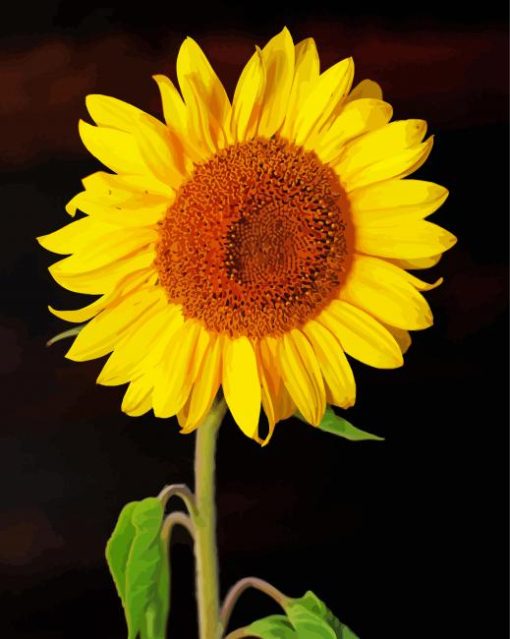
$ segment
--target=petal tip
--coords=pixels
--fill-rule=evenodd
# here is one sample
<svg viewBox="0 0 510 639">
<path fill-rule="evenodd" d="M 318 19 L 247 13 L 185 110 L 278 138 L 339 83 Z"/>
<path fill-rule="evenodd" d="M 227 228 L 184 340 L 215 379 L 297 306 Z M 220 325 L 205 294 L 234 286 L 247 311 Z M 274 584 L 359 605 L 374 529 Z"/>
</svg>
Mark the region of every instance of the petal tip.
<svg viewBox="0 0 510 639">
<path fill-rule="evenodd" d="M 85 103 L 86 107 L 90 114 L 94 109 L 94 105 L 100 100 L 104 97 L 100 94 L 88 94 L 85 98 Z"/>
<path fill-rule="evenodd" d="M 447 231 L 447 241 L 448 249 L 449 249 L 456 245 L 458 241 L 458 238 L 450 232 Z"/>
<path fill-rule="evenodd" d="M 65 354 L 64 357 L 72 361 L 78 362 L 85 361 L 85 360 L 81 358 L 79 354 L 76 354 L 76 353 L 72 346 Z"/>
<path fill-rule="evenodd" d="M 394 358 L 396 363 L 395 368 L 399 368 L 403 366 L 404 364 L 404 358 L 402 353 L 399 348 L 399 356 Z"/>
<path fill-rule="evenodd" d="M 45 243 L 46 245 L 46 235 L 40 235 L 42 236 L 37 236 L 35 239 L 38 244 L 44 248 L 46 248 Z"/>
<path fill-rule="evenodd" d="M 82 119 L 79 119 L 78 124 L 78 132 L 81 139 L 85 146 L 87 146 L 86 140 L 89 136 L 89 135 L 96 127 Z"/>
<path fill-rule="evenodd" d="M 77 208 L 76 200 L 78 196 L 74 196 L 65 206 L 65 210 L 71 217 L 75 217 L 77 210 L 78 206 Z"/>
</svg>

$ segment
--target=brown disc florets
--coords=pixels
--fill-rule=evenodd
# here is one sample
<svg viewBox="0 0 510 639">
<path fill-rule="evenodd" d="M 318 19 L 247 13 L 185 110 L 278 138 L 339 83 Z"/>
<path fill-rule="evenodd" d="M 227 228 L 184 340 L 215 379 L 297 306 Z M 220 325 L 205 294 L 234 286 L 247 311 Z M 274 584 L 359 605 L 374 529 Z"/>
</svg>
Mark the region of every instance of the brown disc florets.
<svg viewBox="0 0 510 639">
<path fill-rule="evenodd" d="M 160 282 L 167 292 L 169 301 L 183 305 L 183 316 L 202 320 L 208 330 L 236 337 L 243 335 L 256 339 L 268 335 L 277 336 L 302 325 L 319 313 L 336 295 L 345 278 L 351 255 L 351 231 L 344 192 L 334 171 L 320 162 L 315 153 L 306 151 L 281 138 L 259 139 L 233 145 L 220 151 L 207 162 L 196 166 L 190 179 L 181 186 L 161 225 L 156 261 Z"/>
</svg>

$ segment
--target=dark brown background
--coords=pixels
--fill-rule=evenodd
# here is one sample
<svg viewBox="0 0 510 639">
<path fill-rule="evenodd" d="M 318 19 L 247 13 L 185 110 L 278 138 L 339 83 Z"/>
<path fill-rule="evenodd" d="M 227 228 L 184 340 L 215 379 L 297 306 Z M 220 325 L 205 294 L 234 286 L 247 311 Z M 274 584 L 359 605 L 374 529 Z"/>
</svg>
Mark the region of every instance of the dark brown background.
<svg viewBox="0 0 510 639">
<path fill-rule="evenodd" d="M 352 53 L 359 79 L 368 76 L 380 81 L 397 117 L 425 117 L 436 136 L 435 150 L 420 176 L 447 185 L 452 196 L 434 219 L 458 235 L 459 243 L 429 276 L 446 275 L 445 285 L 428 295 L 436 314 L 435 328 L 416 335 L 404 368 L 386 373 L 354 364 L 359 389 L 357 406 L 348 413 L 355 424 L 386 436 L 386 443 L 349 444 L 291 420 L 280 425 L 270 446 L 261 450 L 228 421 L 221 432 L 219 456 L 219 532 L 223 590 L 246 573 L 266 578 L 293 596 L 311 588 L 363 638 L 504 637 L 506 633 L 507 500 L 506 495 L 507 417 L 507 45 L 505 2 L 455 8 L 440 0 L 400 8 L 394 3 L 319 1 L 302 8 L 278 1 L 163 4 L 146 0 L 133 9 L 120 2 L 101 7 L 92 2 L 10 3 L 0 22 L 0 115 L 2 235 L 1 264 L 0 368 L 2 394 L 0 544 L 1 636 L 18 639 L 124 638 L 122 612 L 103 560 L 103 547 L 123 503 L 157 493 L 165 483 L 191 480 L 193 438 L 178 435 L 175 421 L 127 418 L 119 409 L 123 388 L 105 389 L 94 384 L 101 362 L 78 364 L 64 360 L 65 343 L 46 350 L 44 342 L 64 327 L 46 312 L 46 304 L 76 307 L 80 301 L 51 282 L 46 268 L 54 259 L 35 245 L 34 237 L 65 224 L 64 204 L 79 188 L 79 178 L 99 168 L 78 142 L 77 119 L 85 116 L 84 97 L 89 92 L 109 93 L 160 114 L 152 73 L 173 73 L 178 45 L 187 34 L 197 38 L 230 89 L 250 52 L 287 23 L 296 39 L 315 36 L 324 67 Z M 171 637 L 196 638 L 191 549 L 184 535 L 177 537 L 172 553 L 174 577 Z M 238 626 L 275 609 L 255 593 L 247 594 L 233 620 Z"/>
</svg>

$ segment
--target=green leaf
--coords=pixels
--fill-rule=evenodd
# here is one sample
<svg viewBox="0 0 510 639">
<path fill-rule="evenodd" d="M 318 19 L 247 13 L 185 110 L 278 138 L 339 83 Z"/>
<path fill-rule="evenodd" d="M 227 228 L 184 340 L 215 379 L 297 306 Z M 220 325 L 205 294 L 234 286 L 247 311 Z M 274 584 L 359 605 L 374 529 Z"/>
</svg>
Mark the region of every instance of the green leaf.
<svg viewBox="0 0 510 639">
<path fill-rule="evenodd" d="M 272 615 L 256 621 L 251 624 L 245 629 L 249 634 L 262 639 L 299 639 L 298 635 L 286 617 L 282 615 Z"/>
<path fill-rule="evenodd" d="M 331 406 L 327 406 L 324 416 L 318 427 L 320 430 L 334 434 L 345 438 L 351 441 L 361 441 L 366 440 L 383 441 L 384 438 L 367 432 L 357 428 L 348 421 L 334 412 Z M 304 417 L 298 412 L 294 415 L 303 422 L 308 423 Z"/>
<path fill-rule="evenodd" d="M 160 536 L 164 510 L 161 501 L 156 498 L 148 498 L 138 502 L 132 502 L 126 505 L 121 512 L 116 526 L 107 544 L 106 553 L 107 561 L 124 608 L 128 631 L 128 639 L 135 639 L 140 634 L 143 639 L 164 639 L 169 603 L 169 570 L 167 558 L 167 550 Z"/>
<path fill-rule="evenodd" d="M 359 639 L 346 625 L 341 623 L 338 619 L 330 610 L 326 608 L 326 613 L 325 618 L 328 622 L 335 632 L 337 639 Z"/>
<path fill-rule="evenodd" d="M 304 596 L 298 599 L 291 599 L 285 607 L 288 617 L 297 632 L 298 639 L 358 639 L 358 637 L 346 626 L 340 622 L 320 599 L 313 592 L 308 591 Z"/>
<path fill-rule="evenodd" d="M 60 340 L 75 336 L 79 333 L 86 324 L 86 323 L 79 325 L 71 328 L 58 334 L 51 338 L 46 342 L 46 346 L 49 347 Z"/>
<path fill-rule="evenodd" d="M 336 633 L 331 627 L 326 620 L 322 618 L 318 615 L 308 610 L 304 607 L 300 605 L 289 605 L 287 609 L 287 613 L 290 620 L 297 633 L 298 639 L 337 639 Z"/>
<path fill-rule="evenodd" d="M 290 599 L 291 605 L 299 605 L 316 614 L 323 617 L 327 612 L 327 608 L 325 604 L 311 591 L 307 591 L 303 597 L 295 599 Z"/>
<path fill-rule="evenodd" d="M 284 606 L 287 616 L 277 615 L 270 616 L 257 621 L 244 629 L 249 635 L 264 639 L 359 639 L 349 628 L 340 622 L 314 593 L 308 591 L 303 597 L 295 599 L 288 599 Z"/>
<path fill-rule="evenodd" d="M 113 532 L 106 545 L 106 559 L 119 596 L 124 606 L 125 596 L 125 570 L 132 540 L 136 531 L 131 521 L 132 512 L 139 502 L 130 502 L 124 506 L 120 514 Z"/>
<path fill-rule="evenodd" d="M 166 630 L 170 601 L 170 574 L 167 545 L 162 541 L 161 548 L 161 558 L 159 575 L 154 596 L 154 600 L 149 606 L 146 612 L 146 617 L 147 639 L 165 639 L 166 635 Z M 141 639 L 146 639 L 143 635 Z"/>
<path fill-rule="evenodd" d="M 360 639 L 349 627 L 342 623 L 328 610 L 327 618 L 328 622 L 335 632 L 337 639 Z"/>
</svg>

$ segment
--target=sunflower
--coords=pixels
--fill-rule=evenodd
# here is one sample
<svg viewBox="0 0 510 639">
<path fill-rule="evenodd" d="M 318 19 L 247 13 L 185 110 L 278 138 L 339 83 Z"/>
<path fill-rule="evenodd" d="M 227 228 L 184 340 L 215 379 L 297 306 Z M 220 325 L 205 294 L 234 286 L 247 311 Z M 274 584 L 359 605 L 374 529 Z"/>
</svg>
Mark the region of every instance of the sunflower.
<svg viewBox="0 0 510 639">
<path fill-rule="evenodd" d="M 319 425 L 327 404 L 347 408 L 355 403 L 355 382 L 347 355 L 375 368 L 399 368 L 411 340 L 408 332 L 432 326 L 432 312 L 421 293 L 440 283 L 428 284 L 407 271 L 432 267 L 456 240 L 451 233 L 424 219 L 446 201 L 447 189 L 430 182 L 405 178 L 426 162 L 434 137 L 426 138 L 426 121 L 415 119 L 391 122 L 392 110 L 375 81 L 363 80 L 353 90 L 354 60 L 346 58 L 321 73 L 315 42 L 310 37 L 295 45 L 287 28 L 261 48 L 257 48 L 240 75 L 232 102 L 199 45 L 189 37 L 181 45 L 176 62 L 179 91 L 167 76 L 154 76 L 161 95 L 165 123 L 122 101 L 101 95 L 89 95 L 85 102 L 95 126 L 81 121 L 78 128 L 85 147 L 112 172 L 99 171 L 83 179 L 84 188 L 66 206 L 71 217 L 79 210 L 85 215 L 39 240 L 44 248 L 67 256 L 50 267 L 51 276 L 67 290 L 101 297 L 79 310 L 49 310 L 60 319 L 84 325 L 66 356 L 76 362 L 109 356 L 96 382 L 105 385 L 128 384 L 121 410 L 136 417 L 152 409 L 161 419 L 176 415 L 183 433 L 194 430 L 208 412 L 220 387 L 235 421 L 246 435 L 265 444 L 278 423 L 298 410 L 311 425 Z M 263 439 L 258 432 L 261 404 L 268 420 L 269 434 Z"/>
</svg>

